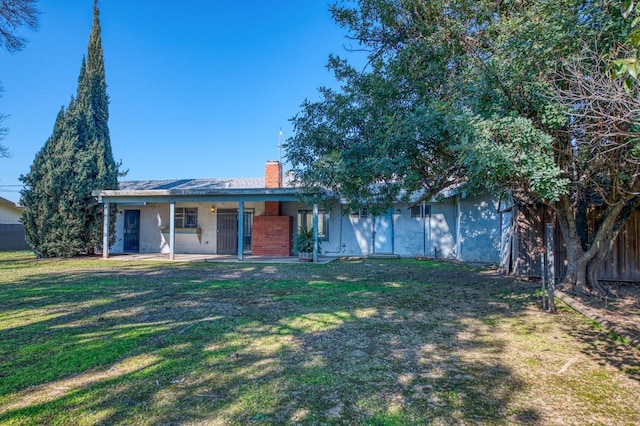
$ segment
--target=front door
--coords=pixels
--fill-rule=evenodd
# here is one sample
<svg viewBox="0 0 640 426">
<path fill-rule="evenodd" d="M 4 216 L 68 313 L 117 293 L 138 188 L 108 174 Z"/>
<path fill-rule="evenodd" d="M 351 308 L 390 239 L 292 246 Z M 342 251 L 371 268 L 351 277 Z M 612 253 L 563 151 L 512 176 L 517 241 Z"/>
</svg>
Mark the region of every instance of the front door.
<svg viewBox="0 0 640 426">
<path fill-rule="evenodd" d="M 140 224 L 140 210 L 124 210 L 124 244 L 123 251 L 131 253 L 139 253 Z"/>
<path fill-rule="evenodd" d="M 219 209 L 217 216 L 217 254 L 237 254 L 238 250 L 238 211 L 234 209 Z M 244 233 L 243 248 L 245 253 L 251 252 L 252 234 L 252 226 L 254 213 L 252 209 L 248 211 L 245 209 L 244 220 Z"/>
<path fill-rule="evenodd" d="M 217 215 L 217 254 L 237 254 L 238 223 L 238 214 L 237 210 L 231 210 L 219 209 Z"/>
</svg>

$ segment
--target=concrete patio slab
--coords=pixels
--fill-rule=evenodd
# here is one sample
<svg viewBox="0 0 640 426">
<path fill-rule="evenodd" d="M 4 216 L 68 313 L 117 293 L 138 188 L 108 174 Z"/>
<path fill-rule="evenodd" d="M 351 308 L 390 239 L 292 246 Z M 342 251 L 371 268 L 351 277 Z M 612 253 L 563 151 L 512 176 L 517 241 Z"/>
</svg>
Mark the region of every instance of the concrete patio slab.
<svg viewBox="0 0 640 426">
<path fill-rule="evenodd" d="M 297 256 L 278 257 L 266 256 L 259 256 L 245 255 L 242 261 L 239 261 L 237 255 L 190 254 L 175 254 L 175 259 L 172 261 L 169 258 L 169 254 L 157 253 L 129 253 L 125 254 L 110 254 L 108 260 L 129 261 L 156 261 L 177 262 L 225 262 L 248 263 L 275 263 L 279 264 L 290 263 L 308 263 L 300 261 Z M 319 256 L 317 264 L 325 264 L 337 259 L 337 257 Z"/>
</svg>

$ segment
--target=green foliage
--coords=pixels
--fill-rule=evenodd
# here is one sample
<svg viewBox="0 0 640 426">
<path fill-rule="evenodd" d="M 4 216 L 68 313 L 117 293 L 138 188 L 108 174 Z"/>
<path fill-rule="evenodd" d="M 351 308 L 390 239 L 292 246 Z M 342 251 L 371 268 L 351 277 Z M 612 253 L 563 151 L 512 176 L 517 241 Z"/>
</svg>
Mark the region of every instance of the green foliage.
<svg viewBox="0 0 640 426">
<path fill-rule="evenodd" d="M 294 239 L 294 250 L 300 253 L 313 253 L 314 241 L 313 228 L 307 229 L 303 227 L 299 227 L 296 235 Z M 318 254 L 320 251 L 320 241 L 317 245 L 318 249 Z"/>
<path fill-rule="evenodd" d="M 462 180 L 464 170 L 453 162 L 452 141 L 459 139 L 465 122 L 443 101 L 420 95 L 425 86 L 423 82 L 404 78 L 410 71 L 400 63 L 387 64 L 382 61 L 373 61 L 371 73 L 360 73 L 339 58 L 331 57 L 329 66 L 343 83 L 341 91 L 324 88 L 320 89 L 322 100 L 315 102 L 305 101 L 300 112 L 293 120 L 295 135 L 287 141 L 287 158 L 291 162 L 295 178 L 312 194 L 327 188 L 336 198 L 341 197 L 351 201 L 354 207 L 365 205 L 374 213 L 385 210 L 389 204 L 418 190 L 428 188 L 434 193 L 452 186 Z"/>
<path fill-rule="evenodd" d="M 596 33 L 596 26 L 602 28 L 601 21 L 585 2 L 520 2 L 516 5 L 497 5 L 491 1 L 470 2 L 460 1 L 437 2 L 362 0 L 352 7 L 333 5 L 332 12 L 337 22 L 351 31 L 353 37 L 371 51 L 369 69 L 359 73 L 343 59 L 330 57 L 329 67 L 343 84 L 340 90 L 320 89 L 321 101 L 305 101 L 299 114 L 292 119 L 296 134 L 288 140 L 287 155 L 298 183 L 312 190 L 329 189 L 331 193 L 360 205 L 387 207 L 392 202 L 420 191 L 428 198 L 446 189 L 466 184 L 471 188 L 488 187 L 503 191 L 516 184 L 523 185 L 538 197 L 554 201 L 566 188 L 566 178 L 550 156 L 550 149 L 558 132 L 567 126 L 569 115 L 567 108 L 555 101 L 548 78 L 561 57 L 570 54 Z M 535 135 L 510 136 L 497 141 L 487 129 L 506 127 L 502 117 L 520 117 L 528 126 L 512 126 L 511 130 L 534 131 Z M 522 155 L 538 140 L 545 141 L 534 159 L 497 163 L 496 157 L 514 151 Z M 485 148 L 493 143 L 499 144 L 501 152 Z M 581 7 L 586 13 L 581 19 L 574 11 Z M 495 164 L 498 169 L 486 170 Z"/>
<path fill-rule="evenodd" d="M 94 20 L 89 43 L 87 60 L 83 59 L 79 77 L 77 95 L 71 99 L 66 109 L 62 108 L 57 117 L 52 135 L 37 154 L 28 174 L 20 177 L 26 188 L 22 193 L 21 203 L 25 206 L 22 220 L 24 225 L 27 241 L 39 257 L 67 257 L 90 253 L 102 243 L 102 208 L 91 194 L 93 190 L 117 188 L 118 171 L 112 155 L 108 129 L 108 108 L 102 47 L 100 41 L 100 28 L 97 6 L 94 10 Z M 114 232 L 112 220 L 111 238 Z"/>
<path fill-rule="evenodd" d="M 342 85 L 339 90 L 320 89 L 320 101 L 306 101 L 292 120 L 296 131 L 287 146 L 287 156 L 298 184 L 314 192 L 327 189 L 331 196 L 382 210 L 396 200 L 421 201 L 450 188 L 472 191 L 487 189 L 500 194 L 507 192 L 526 202 L 542 202 L 556 211 L 569 246 L 569 265 L 586 265 L 598 250 L 606 250 L 613 222 L 622 220 L 619 208 L 611 208 L 593 230 L 603 242 L 587 254 L 578 240 L 570 241 L 572 235 L 587 235 L 586 221 L 576 220 L 581 205 L 600 201 L 610 206 L 631 205 L 640 201 L 640 167 L 637 160 L 638 91 L 627 84 L 626 94 L 621 82 L 612 85 L 606 70 L 636 78 L 640 73 L 636 55 L 640 32 L 624 18 L 636 13 L 636 1 L 612 2 L 585 0 L 524 0 L 520 1 L 466 0 L 425 1 L 421 0 L 356 0 L 337 3 L 331 8 L 334 18 L 369 55 L 368 67 L 358 71 L 343 59 L 331 57 L 328 65 Z M 624 54 L 624 62 L 610 62 Z"/>
<path fill-rule="evenodd" d="M 498 117 L 488 120 L 475 120 L 474 136 L 462 142 L 457 148 L 462 162 L 468 165 L 470 183 L 474 183 L 483 188 L 499 191 L 508 183 L 513 186 L 519 185 L 544 200 L 550 202 L 557 201 L 559 196 L 567 192 L 568 181 L 553 160 L 553 141 L 551 137 L 534 126 L 530 119 L 519 117 Z"/>
<path fill-rule="evenodd" d="M 631 31 L 621 45 L 611 54 L 612 58 L 607 70 L 610 74 L 611 79 L 621 78 L 628 90 L 637 81 L 640 74 L 640 60 L 638 57 L 638 49 L 640 46 L 640 28 L 638 25 L 640 18 L 638 15 L 637 1 L 633 0 L 623 0 L 620 6 L 620 12 L 625 19 L 634 17 L 630 24 Z"/>
</svg>

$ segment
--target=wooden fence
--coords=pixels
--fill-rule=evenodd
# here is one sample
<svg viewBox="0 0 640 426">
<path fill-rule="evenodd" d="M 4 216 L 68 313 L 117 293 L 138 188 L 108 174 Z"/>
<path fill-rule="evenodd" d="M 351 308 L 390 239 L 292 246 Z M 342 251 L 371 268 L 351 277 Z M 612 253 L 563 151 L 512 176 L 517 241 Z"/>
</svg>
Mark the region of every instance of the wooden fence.
<svg viewBox="0 0 640 426">
<path fill-rule="evenodd" d="M 541 255 L 544 249 L 545 239 L 545 223 L 554 223 L 553 232 L 555 267 L 555 277 L 561 279 L 565 276 L 567 267 L 566 256 L 566 248 L 562 234 L 552 213 L 541 206 L 518 206 L 513 208 L 512 215 L 513 237 L 512 242 L 510 271 L 518 276 L 541 277 Z M 599 270 L 598 279 L 604 281 L 629 282 L 640 282 L 640 211 L 635 211 L 617 238 L 613 247 Z M 594 228 L 597 214 L 594 210 L 590 215 L 588 228 L 591 232 Z"/>
<path fill-rule="evenodd" d="M 0 251 L 25 250 L 31 249 L 26 243 L 24 230 L 23 226 L 19 224 L 0 224 Z"/>
</svg>

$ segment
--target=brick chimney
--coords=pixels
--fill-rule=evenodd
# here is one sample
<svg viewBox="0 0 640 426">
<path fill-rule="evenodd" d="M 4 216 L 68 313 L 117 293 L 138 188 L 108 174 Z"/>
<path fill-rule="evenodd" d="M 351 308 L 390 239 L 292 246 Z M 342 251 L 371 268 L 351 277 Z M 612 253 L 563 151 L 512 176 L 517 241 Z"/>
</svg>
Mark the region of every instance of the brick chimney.
<svg viewBox="0 0 640 426">
<path fill-rule="evenodd" d="M 265 188 L 280 188 L 281 186 L 282 167 L 279 161 L 271 160 L 266 162 L 265 171 Z M 265 216 L 280 216 L 281 212 L 281 202 L 265 202 Z"/>
<path fill-rule="evenodd" d="M 293 216 L 281 216 L 281 202 L 277 201 L 266 201 L 264 215 L 255 217 L 253 223 L 252 253 L 255 255 L 272 256 L 290 256 L 292 248 Z M 282 167 L 279 161 L 267 161 L 265 169 L 265 189 L 282 188 Z"/>
<path fill-rule="evenodd" d="M 280 188 L 282 185 L 282 167 L 279 161 L 271 160 L 267 161 L 265 169 L 265 188 Z"/>
</svg>

